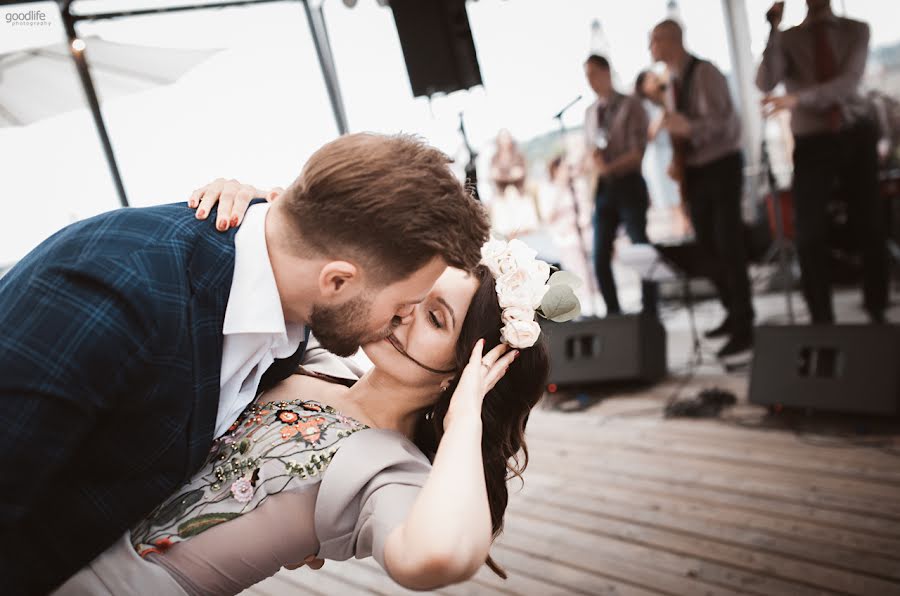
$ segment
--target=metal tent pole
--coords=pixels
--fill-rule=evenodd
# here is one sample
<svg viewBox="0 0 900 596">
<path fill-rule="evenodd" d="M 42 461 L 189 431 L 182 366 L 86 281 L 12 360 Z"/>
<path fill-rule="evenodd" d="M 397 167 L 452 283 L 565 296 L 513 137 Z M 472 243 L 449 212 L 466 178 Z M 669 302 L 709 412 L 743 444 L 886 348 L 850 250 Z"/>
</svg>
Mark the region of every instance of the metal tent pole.
<svg viewBox="0 0 900 596">
<path fill-rule="evenodd" d="M 127 197 L 103 118 L 95 88 L 86 62 L 84 42 L 78 38 L 75 29 L 75 20 L 70 10 L 71 0 L 63 0 L 60 4 L 60 11 L 69 44 L 69 49 L 71 53 L 85 93 L 104 152 L 107 162 L 120 202 L 123 207 L 129 206 Z"/>
<path fill-rule="evenodd" d="M 302 0 L 311 32 L 332 108 L 339 133 L 342 135 L 347 133 L 349 129 L 338 82 L 333 55 L 328 37 L 321 0 L 316 1 L 316 7 L 309 6 L 312 0 Z"/>
</svg>

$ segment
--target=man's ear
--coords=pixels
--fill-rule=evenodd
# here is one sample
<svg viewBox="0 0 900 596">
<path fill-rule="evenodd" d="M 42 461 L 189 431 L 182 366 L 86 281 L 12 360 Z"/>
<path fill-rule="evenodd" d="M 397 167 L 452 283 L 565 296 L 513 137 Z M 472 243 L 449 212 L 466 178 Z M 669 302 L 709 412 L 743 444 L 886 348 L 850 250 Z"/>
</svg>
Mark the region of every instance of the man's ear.
<svg viewBox="0 0 900 596">
<path fill-rule="evenodd" d="M 355 293 L 355 289 L 361 281 L 360 271 L 356 265 L 346 261 L 330 261 L 324 265 L 320 272 L 318 280 L 320 295 L 326 299 L 337 298 L 342 301 L 346 297 Z"/>
</svg>

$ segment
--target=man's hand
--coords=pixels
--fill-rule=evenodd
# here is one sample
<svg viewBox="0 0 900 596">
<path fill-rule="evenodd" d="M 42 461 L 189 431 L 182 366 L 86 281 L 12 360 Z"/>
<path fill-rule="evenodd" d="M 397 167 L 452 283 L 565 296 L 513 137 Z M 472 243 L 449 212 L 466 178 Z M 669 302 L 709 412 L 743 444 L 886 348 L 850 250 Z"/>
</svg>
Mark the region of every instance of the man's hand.
<svg viewBox="0 0 900 596">
<path fill-rule="evenodd" d="M 685 115 L 678 112 L 669 112 L 664 117 L 663 122 L 663 126 L 668 129 L 671 135 L 682 138 L 686 138 L 690 137 L 692 130 L 691 123 Z"/>
<path fill-rule="evenodd" d="M 601 150 L 596 148 L 595 148 L 592 154 L 595 171 L 598 176 L 603 177 L 607 176 L 609 172 L 608 164 L 604 158 Z"/>
<path fill-rule="evenodd" d="M 778 1 L 773 4 L 766 14 L 766 19 L 773 29 L 777 29 L 782 21 L 784 9 L 784 1 Z"/>
<path fill-rule="evenodd" d="M 785 95 L 777 96 L 768 95 L 763 98 L 761 104 L 762 102 L 763 113 L 765 117 L 772 116 L 784 110 L 791 110 L 798 104 L 797 96 L 793 94 L 789 94 Z"/>
</svg>

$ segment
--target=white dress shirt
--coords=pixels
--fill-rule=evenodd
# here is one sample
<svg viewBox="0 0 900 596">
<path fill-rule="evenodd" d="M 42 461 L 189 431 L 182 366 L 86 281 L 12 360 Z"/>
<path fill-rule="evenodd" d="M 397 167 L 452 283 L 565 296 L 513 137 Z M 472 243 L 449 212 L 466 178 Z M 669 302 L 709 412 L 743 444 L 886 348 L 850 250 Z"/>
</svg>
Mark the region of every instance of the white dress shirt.
<svg viewBox="0 0 900 596">
<path fill-rule="evenodd" d="M 269 203 L 260 203 L 250 207 L 241 226 L 235 235 L 235 260 L 233 280 L 224 318 L 223 333 L 224 337 L 220 381 L 220 395 L 214 437 L 222 436 L 255 396 L 262 376 L 274 360 L 289 357 L 297 350 L 304 334 L 304 325 L 286 323 L 268 254 L 265 233 L 265 220 L 269 207 Z"/>
</svg>

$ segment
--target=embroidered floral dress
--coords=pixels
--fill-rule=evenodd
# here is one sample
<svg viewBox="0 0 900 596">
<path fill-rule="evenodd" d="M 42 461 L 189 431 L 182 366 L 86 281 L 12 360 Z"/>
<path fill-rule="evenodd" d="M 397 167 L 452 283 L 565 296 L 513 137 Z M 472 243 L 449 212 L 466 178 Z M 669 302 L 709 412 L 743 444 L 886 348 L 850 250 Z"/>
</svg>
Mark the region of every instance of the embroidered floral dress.
<svg viewBox="0 0 900 596">
<path fill-rule="evenodd" d="M 250 405 L 224 436 L 215 441 L 205 465 L 192 481 L 156 509 L 131 532 L 132 543 L 141 556 L 165 551 L 173 545 L 210 528 L 253 510 L 267 498 L 290 488 L 296 490 L 300 485 L 318 483 L 318 476 L 327 468 L 343 439 L 367 426 L 341 415 L 331 408 L 313 401 L 294 400 Z"/>
<path fill-rule="evenodd" d="M 430 473 L 430 462 L 405 436 L 392 431 L 370 428 L 318 402 L 298 400 L 252 404 L 224 436 L 215 441 L 207 461 L 194 477 L 120 540 L 70 579 L 53 595 L 102 594 L 121 596 L 131 594 L 236 594 L 289 565 L 294 566 L 311 554 L 330 560 L 373 557 L 384 567 L 384 544 L 388 535 L 403 521 Z"/>
</svg>

